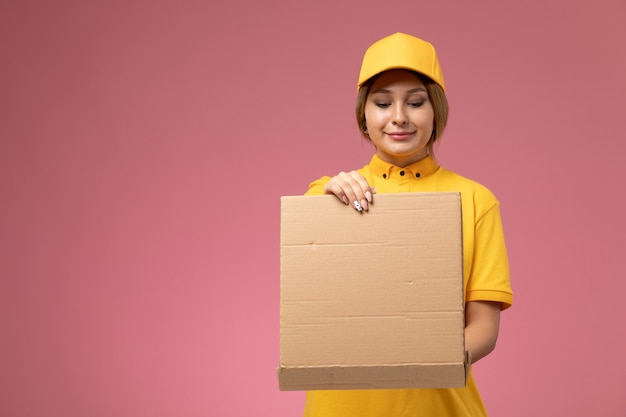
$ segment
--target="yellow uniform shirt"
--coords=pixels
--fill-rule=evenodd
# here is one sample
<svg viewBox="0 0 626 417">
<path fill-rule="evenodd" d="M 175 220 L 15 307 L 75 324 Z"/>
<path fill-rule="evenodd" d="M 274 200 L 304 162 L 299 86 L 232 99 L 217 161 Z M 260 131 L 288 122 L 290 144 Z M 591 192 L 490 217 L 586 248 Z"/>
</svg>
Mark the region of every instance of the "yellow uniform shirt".
<svg viewBox="0 0 626 417">
<path fill-rule="evenodd" d="M 378 193 L 454 191 L 460 191 L 462 203 L 465 301 L 489 301 L 500 302 L 503 309 L 510 307 L 513 300 L 510 282 L 508 259 L 504 239 L 498 200 L 488 189 L 478 183 L 439 166 L 430 156 L 404 168 L 400 168 L 385 162 L 374 155 L 369 164 L 358 171 Z M 307 391 L 304 417 L 313 417 L 476 417 L 487 416 L 473 377 L 470 371 L 466 388 L 456 389 L 335 390 L 331 391 Z M 307 195 L 321 195 L 330 177 L 323 177 L 310 184 Z"/>
</svg>

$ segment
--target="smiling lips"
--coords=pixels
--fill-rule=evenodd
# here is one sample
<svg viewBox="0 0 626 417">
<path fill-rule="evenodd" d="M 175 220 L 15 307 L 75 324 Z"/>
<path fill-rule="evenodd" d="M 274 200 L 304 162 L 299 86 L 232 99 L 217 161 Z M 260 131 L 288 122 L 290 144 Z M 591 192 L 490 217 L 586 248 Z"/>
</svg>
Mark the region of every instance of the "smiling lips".
<svg viewBox="0 0 626 417">
<path fill-rule="evenodd" d="M 398 131 L 400 132 L 395 132 L 387 133 L 388 136 L 393 140 L 398 141 L 402 141 L 407 139 L 412 136 L 415 132 Z"/>
</svg>

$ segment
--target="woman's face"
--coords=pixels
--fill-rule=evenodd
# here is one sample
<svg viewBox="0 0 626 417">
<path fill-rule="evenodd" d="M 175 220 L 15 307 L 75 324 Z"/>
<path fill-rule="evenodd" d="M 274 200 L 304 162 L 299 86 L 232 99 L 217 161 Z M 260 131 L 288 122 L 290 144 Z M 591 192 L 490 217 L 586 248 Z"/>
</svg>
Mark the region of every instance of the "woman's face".
<svg viewBox="0 0 626 417">
<path fill-rule="evenodd" d="M 432 135 L 434 123 L 434 111 L 424 84 L 415 73 L 405 70 L 391 70 L 382 73 L 373 83 L 367 98 L 364 111 L 368 136 L 377 149 L 377 155 L 383 160 L 400 167 L 404 167 L 421 159 L 427 155 L 427 145 Z"/>
</svg>

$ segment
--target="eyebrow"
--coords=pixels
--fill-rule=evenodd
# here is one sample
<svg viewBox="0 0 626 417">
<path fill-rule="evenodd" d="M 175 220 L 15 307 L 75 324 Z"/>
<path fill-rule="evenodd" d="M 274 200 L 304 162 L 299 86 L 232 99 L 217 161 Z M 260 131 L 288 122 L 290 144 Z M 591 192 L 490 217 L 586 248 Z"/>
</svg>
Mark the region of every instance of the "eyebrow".
<svg viewBox="0 0 626 417">
<path fill-rule="evenodd" d="M 409 90 L 406 93 L 407 95 L 419 92 L 427 92 L 427 90 L 423 87 L 416 87 L 416 88 Z M 373 91 L 372 94 L 385 93 L 389 94 L 392 93 L 390 90 L 386 89 L 378 89 L 380 90 Z"/>
</svg>

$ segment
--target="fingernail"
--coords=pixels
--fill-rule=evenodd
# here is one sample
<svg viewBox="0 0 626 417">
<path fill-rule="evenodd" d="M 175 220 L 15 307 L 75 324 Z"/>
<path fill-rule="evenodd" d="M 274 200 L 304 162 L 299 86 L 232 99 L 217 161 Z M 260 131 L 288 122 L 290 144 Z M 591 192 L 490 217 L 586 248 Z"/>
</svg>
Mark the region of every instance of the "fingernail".
<svg viewBox="0 0 626 417">
<path fill-rule="evenodd" d="M 367 200 L 367 201 L 371 203 L 372 201 L 372 195 L 370 191 L 366 191 L 365 195 Z"/>
<path fill-rule="evenodd" d="M 355 209 L 360 212 L 362 212 L 363 209 L 358 201 L 354 201 L 353 206 L 354 204 Z"/>
<path fill-rule="evenodd" d="M 342 200 L 345 203 L 343 204 L 349 205 L 349 202 L 347 197 L 345 195 L 344 197 L 343 195 Z"/>
<path fill-rule="evenodd" d="M 368 201 L 366 199 L 362 199 L 364 200 L 361 200 L 361 204 L 364 210 L 367 211 L 368 211 Z"/>
</svg>

